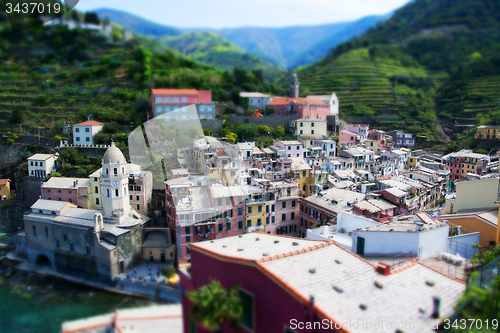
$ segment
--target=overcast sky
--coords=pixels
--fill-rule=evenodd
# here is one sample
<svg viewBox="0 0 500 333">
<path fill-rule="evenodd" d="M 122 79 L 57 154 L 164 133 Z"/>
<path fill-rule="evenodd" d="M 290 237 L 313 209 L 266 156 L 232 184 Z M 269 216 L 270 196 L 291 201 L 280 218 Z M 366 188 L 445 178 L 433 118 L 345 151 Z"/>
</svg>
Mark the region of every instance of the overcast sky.
<svg viewBox="0 0 500 333">
<path fill-rule="evenodd" d="M 104 0 L 80 0 L 76 8 L 82 12 L 104 7 L 126 11 L 161 24 L 185 28 L 192 27 L 200 27 L 215 28 L 248 26 L 279 27 L 295 25 L 311 25 L 354 20 L 365 16 L 377 14 L 385 14 L 406 4 L 410 0 Z"/>
</svg>

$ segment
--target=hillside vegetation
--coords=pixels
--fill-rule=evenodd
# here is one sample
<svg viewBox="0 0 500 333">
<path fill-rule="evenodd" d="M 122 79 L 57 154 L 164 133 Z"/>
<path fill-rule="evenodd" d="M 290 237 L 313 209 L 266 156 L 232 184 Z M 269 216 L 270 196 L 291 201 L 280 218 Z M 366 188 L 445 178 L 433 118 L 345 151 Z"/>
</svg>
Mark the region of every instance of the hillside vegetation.
<svg viewBox="0 0 500 333">
<path fill-rule="evenodd" d="M 500 74 L 500 58 L 498 54 L 500 47 L 500 1 L 480 0 L 415 0 L 399 10 L 388 20 L 371 29 L 364 35 L 342 44 L 331 50 L 327 56 L 319 62 L 298 70 L 303 95 L 311 93 L 330 93 L 335 90 L 339 96 L 341 112 L 347 119 L 363 116 L 372 123 L 387 128 L 399 127 L 419 135 L 426 135 L 428 140 L 435 140 L 439 134 L 437 124 L 472 123 L 495 123 L 500 121 L 500 92 L 497 88 Z"/>
<path fill-rule="evenodd" d="M 194 60 L 225 70 L 232 71 L 234 67 L 250 70 L 255 70 L 259 69 L 263 70 L 265 79 L 273 82 L 283 75 L 284 71 L 278 68 L 254 55 L 248 53 L 239 48 L 224 38 L 212 32 L 189 32 L 178 36 L 172 36 L 161 38 L 160 41 L 177 50 L 181 53 L 192 58 Z"/>
</svg>

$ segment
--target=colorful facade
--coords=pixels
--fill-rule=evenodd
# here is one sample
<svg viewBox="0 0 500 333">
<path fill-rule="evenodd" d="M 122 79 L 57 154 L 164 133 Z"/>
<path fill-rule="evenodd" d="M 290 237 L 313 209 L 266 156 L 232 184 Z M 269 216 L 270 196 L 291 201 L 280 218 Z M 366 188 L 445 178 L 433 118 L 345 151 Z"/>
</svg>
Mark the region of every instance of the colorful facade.
<svg viewBox="0 0 500 333">
<path fill-rule="evenodd" d="M 324 102 L 320 100 L 316 99 L 312 99 L 302 98 L 297 97 L 295 98 L 275 98 L 271 101 L 269 105 L 275 108 L 276 112 L 275 116 L 290 116 L 295 115 L 302 119 L 311 119 L 326 120 L 327 115 L 330 113 L 330 106 Z"/>
</svg>

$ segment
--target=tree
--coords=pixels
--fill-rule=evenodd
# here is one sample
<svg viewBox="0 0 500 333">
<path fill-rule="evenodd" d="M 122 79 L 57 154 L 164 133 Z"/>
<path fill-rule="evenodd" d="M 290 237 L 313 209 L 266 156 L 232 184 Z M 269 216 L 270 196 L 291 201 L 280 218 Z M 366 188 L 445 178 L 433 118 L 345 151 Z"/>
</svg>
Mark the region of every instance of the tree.
<svg viewBox="0 0 500 333">
<path fill-rule="evenodd" d="M 239 285 L 234 286 L 228 290 L 224 289 L 220 283 L 214 279 L 209 284 L 202 287 L 198 290 L 188 292 L 189 299 L 194 303 L 190 310 L 190 314 L 196 323 L 200 323 L 205 327 L 212 330 L 220 329 L 224 322 L 228 321 L 231 327 L 235 328 L 239 327 L 243 313 L 243 307 L 242 302 L 238 295 Z"/>
<path fill-rule="evenodd" d="M 19 107 L 15 107 L 10 118 L 10 121 L 15 124 L 21 124 L 24 122 L 25 118 L 24 112 Z"/>
<path fill-rule="evenodd" d="M 270 134 L 272 131 L 270 127 L 265 125 L 259 125 L 258 124 L 257 129 L 260 134 Z"/>
<path fill-rule="evenodd" d="M 240 138 L 245 138 L 247 139 L 250 138 L 258 136 L 257 127 L 255 124 L 251 123 L 245 124 L 247 123 L 239 123 L 235 128 L 235 132 L 238 136 Z"/>
<path fill-rule="evenodd" d="M 98 26 L 100 23 L 100 21 L 98 15 L 94 12 L 86 12 L 84 17 L 85 23 L 97 24 Z"/>
<path fill-rule="evenodd" d="M 238 138 L 237 134 L 231 132 L 226 135 L 227 141 L 227 142 L 231 143 L 235 143 L 238 139 Z"/>
<path fill-rule="evenodd" d="M 240 95 L 241 91 L 239 89 L 235 88 L 234 88 L 231 93 L 231 99 L 235 105 L 239 105 L 240 101 Z"/>
<path fill-rule="evenodd" d="M 206 136 L 210 136 L 210 130 L 208 128 L 204 128 L 203 131 L 204 135 Z"/>
<path fill-rule="evenodd" d="M 279 125 L 274 128 L 273 132 L 275 136 L 280 137 L 284 135 L 285 133 L 285 128 L 281 125 Z"/>
</svg>

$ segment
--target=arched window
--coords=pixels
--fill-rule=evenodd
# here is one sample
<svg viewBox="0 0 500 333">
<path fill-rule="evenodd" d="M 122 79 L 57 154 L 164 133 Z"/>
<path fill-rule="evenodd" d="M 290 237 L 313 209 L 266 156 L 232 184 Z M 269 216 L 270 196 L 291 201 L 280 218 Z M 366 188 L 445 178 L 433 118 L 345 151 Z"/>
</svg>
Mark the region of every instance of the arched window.
<svg viewBox="0 0 500 333">
<path fill-rule="evenodd" d="M 109 169 L 108 168 L 104 169 L 106 170 L 106 175 L 110 174 L 109 173 Z"/>
<path fill-rule="evenodd" d="M 110 190 L 108 189 L 106 189 L 106 193 L 108 198 L 110 197 Z"/>
<path fill-rule="evenodd" d="M 117 175 L 118 173 L 118 169 L 116 168 L 114 168 L 114 175 Z"/>
<path fill-rule="evenodd" d="M 123 166 L 122 169 L 122 173 L 125 173 L 124 168 Z"/>
<path fill-rule="evenodd" d="M 119 189 L 115 189 L 115 196 L 118 197 L 119 197 Z"/>
</svg>

